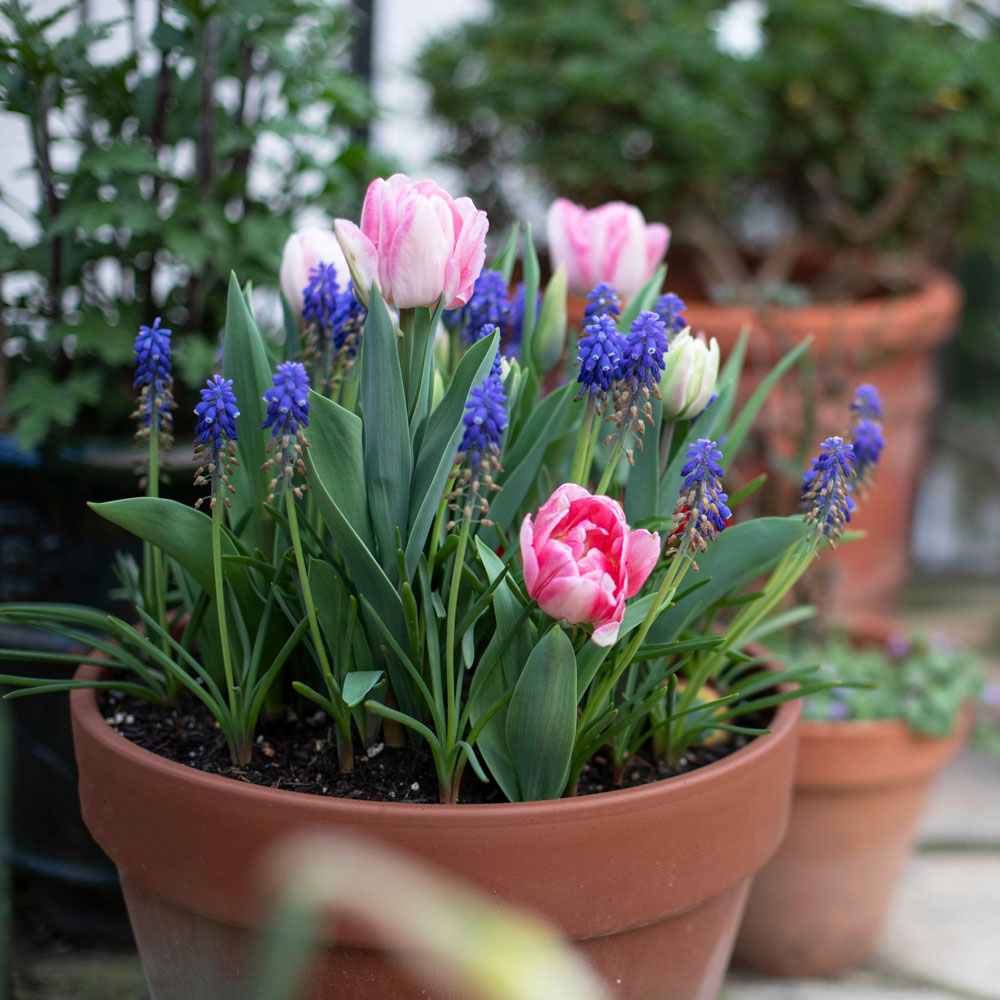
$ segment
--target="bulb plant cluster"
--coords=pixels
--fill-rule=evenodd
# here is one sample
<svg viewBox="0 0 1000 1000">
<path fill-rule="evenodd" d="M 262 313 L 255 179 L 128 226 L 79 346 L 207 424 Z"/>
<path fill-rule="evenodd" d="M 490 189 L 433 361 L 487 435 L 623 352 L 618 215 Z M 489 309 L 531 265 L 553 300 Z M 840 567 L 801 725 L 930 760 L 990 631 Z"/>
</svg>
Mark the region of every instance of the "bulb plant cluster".
<svg viewBox="0 0 1000 1000">
<path fill-rule="evenodd" d="M 818 554 L 841 538 L 854 505 L 871 486 L 883 444 L 877 391 L 859 388 L 847 438 L 827 438 L 805 479 L 802 513 L 740 521 L 740 502 L 762 483 L 728 484 L 726 473 L 769 389 L 809 346 L 790 351 L 742 408 L 735 398 L 746 338 L 720 368 L 718 345 L 691 334 L 678 296 L 663 293 L 666 229 L 644 230 L 633 213 L 616 208 L 593 221 L 561 206 L 549 217 L 573 227 L 563 259 L 544 288 L 529 229 L 516 228 L 486 267 L 488 219 L 469 200 L 399 174 L 370 186 L 359 224 L 339 218 L 332 233 L 306 229 L 288 239 L 281 274 L 287 322 L 283 357 L 261 333 L 248 292 L 232 277 L 221 361 L 195 405 L 198 478 L 207 502 L 194 509 L 157 495 L 159 450 L 168 446 L 173 404 L 169 332 L 156 321 L 136 338 L 139 438 L 146 452 L 146 496 L 92 505 L 95 513 L 137 534 L 146 545 L 142 573 L 131 575 L 132 622 L 77 606 L 3 605 L 0 620 L 45 628 L 95 648 L 108 674 L 64 683 L 2 677 L 21 694 L 83 685 L 117 690 L 164 706 L 194 697 L 215 717 L 236 763 L 250 762 L 261 725 L 284 705 L 306 699 L 329 714 L 338 749 L 328 766 L 347 771 L 375 740 L 426 748 L 433 758 L 443 803 L 460 801 L 464 780 L 491 781 L 513 802 L 573 795 L 595 754 L 607 755 L 620 782 L 630 761 L 682 767 L 694 746 L 766 732 L 766 712 L 785 699 L 828 689 L 838 682 L 808 667 L 772 668 L 751 644 L 779 620 L 786 595 Z M 581 329 L 570 331 L 565 303 L 569 281 L 592 281 Z M 640 249 L 613 263 L 607 247 Z M 518 257 L 524 281 L 511 288 Z"/>
</svg>

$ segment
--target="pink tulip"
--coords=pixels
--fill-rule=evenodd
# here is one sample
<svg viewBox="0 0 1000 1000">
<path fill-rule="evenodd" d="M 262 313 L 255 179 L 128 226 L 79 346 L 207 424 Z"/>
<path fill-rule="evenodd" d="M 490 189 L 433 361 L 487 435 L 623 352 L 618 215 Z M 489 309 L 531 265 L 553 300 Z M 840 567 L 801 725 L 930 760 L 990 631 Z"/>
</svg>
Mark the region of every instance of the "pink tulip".
<svg viewBox="0 0 1000 1000">
<path fill-rule="evenodd" d="M 301 316 L 304 302 L 304 292 L 309 283 L 312 270 L 319 264 L 334 265 L 342 290 L 349 278 L 347 263 L 334 232 L 314 227 L 306 227 L 292 234 L 285 243 L 280 270 L 280 285 L 285 297 L 296 316 Z"/>
<path fill-rule="evenodd" d="M 625 299 L 631 298 L 651 277 L 664 258 L 670 238 L 670 229 L 659 223 L 647 224 L 640 210 L 623 202 L 611 202 L 589 211 L 565 198 L 558 198 L 550 206 L 547 217 L 549 252 L 553 270 L 565 264 L 570 294 L 587 295 L 597 283 L 605 282 L 614 286 Z"/>
<path fill-rule="evenodd" d="M 371 183 L 365 197 L 360 228 L 348 220 L 336 219 L 334 228 L 346 256 L 359 293 L 366 298 L 373 281 L 378 285 L 384 298 L 399 309 L 436 305 L 443 294 L 446 309 L 454 309 L 467 303 L 485 260 L 485 238 L 488 227 L 487 216 L 466 197 L 455 199 L 431 181 L 413 182 L 403 174 L 395 174 L 387 180 L 379 178 Z"/>
<path fill-rule="evenodd" d="M 601 647 L 615 643 L 625 611 L 625 601 L 637 593 L 658 561 L 660 549 L 659 535 L 642 529 L 629 530 L 621 505 L 605 495 L 593 495 L 577 484 L 565 484 L 557 488 L 539 510 L 534 524 L 530 514 L 525 517 L 519 534 L 526 590 L 547 615 L 573 623 L 589 622 L 596 626 L 591 639 Z"/>
</svg>

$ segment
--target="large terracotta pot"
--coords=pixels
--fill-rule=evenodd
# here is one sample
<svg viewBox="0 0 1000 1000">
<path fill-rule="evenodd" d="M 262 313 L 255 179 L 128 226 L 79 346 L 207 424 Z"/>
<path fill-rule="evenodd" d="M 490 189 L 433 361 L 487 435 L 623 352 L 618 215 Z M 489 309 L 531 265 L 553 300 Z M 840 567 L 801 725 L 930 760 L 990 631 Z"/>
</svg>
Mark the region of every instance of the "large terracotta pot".
<svg viewBox="0 0 1000 1000">
<path fill-rule="evenodd" d="M 737 962 L 766 974 L 796 976 L 840 976 L 871 952 L 895 886 L 912 845 L 920 812 L 934 778 L 960 747 L 967 727 L 962 722 L 950 737 L 938 739 L 913 735 L 900 719 L 865 722 L 802 721 L 791 821 L 782 846 L 755 878 L 735 951 Z M 906 630 L 871 617 L 864 622 L 865 638 L 879 640 Z"/>
<path fill-rule="evenodd" d="M 718 338 L 724 357 L 745 326 L 751 330 L 744 392 L 755 386 L 783 354 L 812 334 L 811 365 L 786 374 L 770 396 L 757 422 L 763 460 L 771 471 L 790 466 L 796 469 L 826 435 L 845 431 L 853 389 L 862 382 L 875 383 L 884 399 L 886 448 L 878 472 L 878 487 L 859 507 L 850 528 L 867 531 L 871 543 L 847 544 L 822 558 L 825 580 L 824 606 L 839 612 L 891 611 L 908 570 L 912 507 L 928 444 L 930 423 L 938 398 L 935 364 L 936 350 L 955 330 L 962 302 L 960 285 L 946 274 L 932 270 L 914 292 L 895 296 L 796 308 L 726 306 L 687 300 L 687 317 L 693 329 Z M 770 495 L 783 514 L 796 502 L 800 478 L 785 479 L 786 488 Z"/>
<path fill-rule="evenodd" d="M 520 804 L 438 806 L 336 799 L 263 788 L 214 776 L 163 759 L 127 741 L 104 723 L 91 690 L 76 690 L 71 698 L 83 815 L 94 836 L 118 867 L 138 947 L 154 1000 L 234 1000 L 245 997 L 262 921 L 255 894 L 255 868 L 277 841 L 304 828 L 341 831 L 375 839 L 477 885 L 503 906 L 517 904 L 544 915 L 575 943 L 606 980 L 613 995 L 626 1000 L 716 1000 L 752 875 L 777 848 L 786 824 L 799 706 L 795 701 L 778 708 L 771 732 L 725 759 L 687 775 L 645 786 L 572 799 Z M 389 961 L 370 934 L 346 927 L 324 950 L 302 997 L 311 1000 L 384 1000 L 454 996 L 431 983 L 417 984 Z M 94 676 L 85 666 L 78 676 Z"/>
</svg>

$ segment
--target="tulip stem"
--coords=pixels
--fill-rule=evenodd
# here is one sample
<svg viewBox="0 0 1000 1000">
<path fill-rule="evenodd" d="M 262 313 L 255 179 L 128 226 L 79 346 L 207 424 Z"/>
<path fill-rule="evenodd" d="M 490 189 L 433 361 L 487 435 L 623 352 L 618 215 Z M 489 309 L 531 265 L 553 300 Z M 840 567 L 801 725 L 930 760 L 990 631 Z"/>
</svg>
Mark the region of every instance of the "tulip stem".
<svg viewBox="0 0 1000 1000">
<path fill-rule="evenodd" d="M 465 555 L 470 533 L 471 511 L 466 510 L 462 520 L 457 547 L 455 551 L 447 612 L 446 633 L 447 735 L 445 750 L 446 756 L 450 756 L 451 749 L 458 742 L 458 713 L 456 709 L 457 696 L 455 672 L 455 634 L 458 596 L 461 588 L 461 581 Z"/>
</svg>

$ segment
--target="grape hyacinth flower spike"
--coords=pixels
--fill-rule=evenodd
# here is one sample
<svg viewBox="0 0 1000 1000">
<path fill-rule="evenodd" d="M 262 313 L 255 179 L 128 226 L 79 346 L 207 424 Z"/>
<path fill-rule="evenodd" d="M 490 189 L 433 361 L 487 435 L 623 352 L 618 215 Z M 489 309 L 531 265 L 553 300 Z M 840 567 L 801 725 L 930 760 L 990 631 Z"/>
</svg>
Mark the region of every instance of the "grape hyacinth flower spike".
<svg viewBox="0 0 1000 1000">
<path fill-rule="evenodd" d="M 722 489 L 723 470 L 720 463 L 723 457 L 715 442 L 703 437 L 690 446 L 685 455 L 687 460 L 680 472 L 685 478 L 673 513 L 674 523 L 666 542 L 665 553 L 670 556 L 682 552 L 692 556 L 695 551 L 706 552 L 708 543 L 714 541 L 720 532 L 724 530 L 732 512 L 726 503 L 728 496 Z M 697 565 L 692 558 L 693 569 L 697 569 Z"/>
<path fill-rule="evenodd" d="M 169 449 L 172 445 L 173 411 L 176 407 L 173 397 L 171 330 L 161 327 L 161 319 L 157 316 L 152 326 L 141 326 L 134 344 L 135 372 L 134 387 L 139 389 L 137 408 L 133 415 L 139 423 L 135 438 L 140 445 L 150 447 L 147 457 L 151 466 L 157 464 L 152 454 L 154 441 L 157 448 Z M 154 482 L 158 479 L 158 471 L 151 469 Z"/>
<path fill-rule="evenodd" d="M 322 388 L 349 371 L 357 351 L 358 340 L 367 312 L 354 295 L 353 282 L 349 281 L 345 289 L 340 290 L 336 265 L 320 262 L 310 273 L 309 282 L 303 291 L 304 356 L 310 361 L 317 384 Z"/>
<path fill-rule="evenodd" d="M 671 334 L 679 333 L 688 326 L 687 320 L 683 314 L 686 310 L 686 303 L 674 293 L 668 292 L 659 296 L 654 304 L 653 309 L 660 317 Z"/>
<path fill-rule="evenodd" d="M 577 380 L 581 387 L 576 396 L 577 400 L 589 395 L 597 406 L 599 412 L 607 402 L 612 387 L 618 376 L 622 355 L 622 340 L 612 317 L 606 314 L 598 314 L 584 327 L 584 335 L 579 342 L 578 359 L 580 370 Z"/>
<path fill-rule="evenodd" d="M 628 427 L 636 434 L 638 445 L 642 447 L 641 436 L 645 430 L 644 418 L 652 420 L 650 396 L 660 398 L 660 378 L 664 368 L 664 356 L 668 349 L 665 323 L 654 311 L 642 311 L 633 322 L 623 344 L 618 383 L 615 389 L 615 410 L 614 419 L 620 430 Z M 641 396 L 644 401 L 640 407 L 637 398 Z"/>
<path fill-rule="evenodd" d="M 584 311 L 584 317 L 585 321 L 589 320 L 598 315 L 610 315 L 614 320 L 620 317 L 622 305 L 618 290 L 613 286 L 605 282 L 596 284 L 587 296 L 587 304 Z"/>
<path fill-rule="evenodd" d="M 263 398 L 267 405 L 267 416 L 261 427 L 272 431 L 267 447 L 270 457 L 263 468 L 276 470 L 269 484 L 268 502 L 272 501 L 279 484 L 290 487 L 297 498 L 301 498 L 303 487 L 292 484 L 296 470 L 304 476 L 306 471 L 303 459 L 303 449 L 309 446 L 304 431 L 309 422 L 309 376 L 301 362 L 287 361 L 279 364 L 272 378 L 272 387 L 266 391 Z"/>
<path fill-rule="evenodd" d="M 885 445 L 882 423 L 882 403 L 877 388 L 869 384 L 863 384 L 856 389 L 854 397 L 850 405 L 851 415 L 851 434 L 853 453 L 853 465 L 856 478 L 863 487 L 871 488 L 876 468 Z"/>
<path fill-rule="evenodd" d="M 805 508 L 804 522 L 816 525 L 817 532 L 834 547 L 850 519 L 854 504 L 850 494 L 850 480 L 854 473 L 854 448 L 839 436 L 832 436 L 823 441 L 818 457 L 813 460 L 811 468 L 805 475 L 803 482 L 802 503 Z"/>
<path fill-rule="evenodd" d="M 208 381 L 206 387 L 201 390 L 201 401 L 193 408 L 198 420 L 195 430 L 195 458 L 203 464 L 196 470 L 195 485 L 211 484 L 210 507 L 215 508 L 217 499 L 223 498 L 228 506 L 230 502 L 224 491 L 236 493 L 229 480 L 236 462 L 235 456 L 238 437 L 236 422 L 239 413 L 232 380 L 214 374 Z M 200 507 L 204 499 L 199 499 L 194 506 Z"/>
<path fill-rule="evenodd" d="M 456 460 L 460 469 L 455 488 L 449 496 L 454 500 L 466 495 L 462 512 L 465 519 L 476 513 L 485 518 L 489 510 L 487 498 L 480 493 L 483 486 L 488 490 L 498 490 L 493 476 L 500 471 L 499 458 L 503 435 L 508 425 L 507 402 L 502 379 L 501 358 L 498 348 L 490 373 L 480 385 L 471 388 L 463 416 L 464 432 Z M 492 335 L 495 329 L 490 329 L 488 335 Z"/>
<path fill-rule="evenodd" d="M 468 302 L 454 313 L 457 319 L 462 337 L 467 343 L 474 343 L 488 335 L 484 331 L 487 326 L 492 326 L 500 330 L 502 337 L 506 334 L 512 306 L 509 301 L 507 284 L 501 272 L 483 268 L 474 285 L 472 294 Z"/>
</svg>

